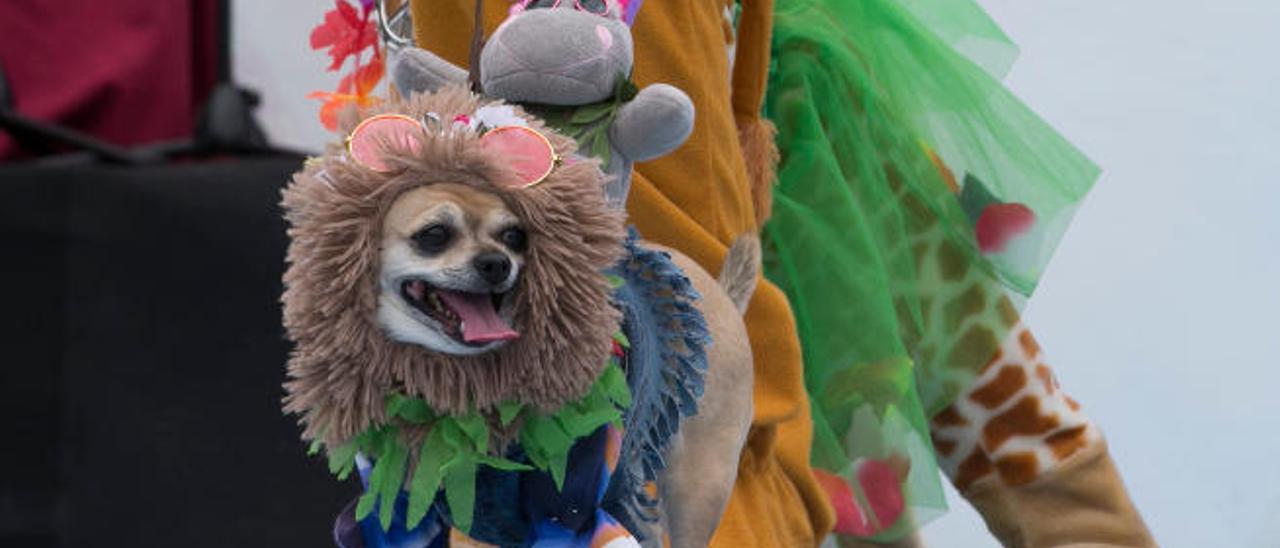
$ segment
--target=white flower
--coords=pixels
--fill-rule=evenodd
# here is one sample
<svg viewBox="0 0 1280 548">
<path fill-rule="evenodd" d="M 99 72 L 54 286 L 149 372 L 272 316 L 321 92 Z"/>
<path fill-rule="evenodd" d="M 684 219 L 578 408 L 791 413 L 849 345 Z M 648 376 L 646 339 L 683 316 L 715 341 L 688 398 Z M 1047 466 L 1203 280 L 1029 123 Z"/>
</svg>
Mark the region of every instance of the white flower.
<svg viewBox="0 0 1280 548">
<path fill-rule="evenodd" d="M 488 105 L 477 109 L 471 117 L 471 125 L 474 130 L 480 123 L 489 128 L 493 128 L 507 126 L 520 126 L 527 127 L 528 124 L 526 120 L 516 115 L 514 107 L 505 104 L 501 105 Z"/>
</svg>

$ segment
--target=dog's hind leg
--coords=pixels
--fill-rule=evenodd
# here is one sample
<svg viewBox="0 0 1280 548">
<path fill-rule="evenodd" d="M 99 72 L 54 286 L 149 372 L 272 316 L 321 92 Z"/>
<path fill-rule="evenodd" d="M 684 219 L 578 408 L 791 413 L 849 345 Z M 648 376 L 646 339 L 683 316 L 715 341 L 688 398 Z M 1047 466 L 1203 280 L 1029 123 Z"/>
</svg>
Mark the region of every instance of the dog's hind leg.
<svg viewBox="0 0 1280 548">
<path fill-rule="evenodd" d="M 668 455 L 668 467 L 658 481 L 666 532 L 672 548 L 705 547 L 710 542 L 726 507 L 738 474 L 739 460 L 751 422 L 753 407 L 753 362 L 748 337 L 737 301 L 741 299 L 743 308 L 755 284 L 755 273 L 737 272 L 734 279 L 747 283 L 732 282 L 725 288 L 687 257 L 673 252 L 673 261 L 680 266 L 703 297 L 698 306 L 706 319 L 713 341 L 708 350 L 708 366 L 703 397 L 699 400 L 699 412 L 683 422 Z M 742 266 L 754 270 L 758 261 L 758 244 L 754 247 L 748 241 Z M 732 289 L 735 294 L 731 296 L 725 289 Z"/>
</svg>

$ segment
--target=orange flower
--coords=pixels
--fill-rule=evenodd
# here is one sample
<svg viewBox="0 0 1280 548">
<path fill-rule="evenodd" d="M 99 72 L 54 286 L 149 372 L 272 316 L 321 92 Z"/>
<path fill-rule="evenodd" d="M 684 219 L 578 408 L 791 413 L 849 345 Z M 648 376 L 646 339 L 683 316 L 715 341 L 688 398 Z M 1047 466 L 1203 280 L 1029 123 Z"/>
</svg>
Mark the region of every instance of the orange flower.
<svg viewBox="0 0 1280 548">
<path fill-rule="evenodd" d="M 307 99 L 317 99 L 323 101 L 320 112 L 320 119 L 325 128 L 331 131 L 337 131 L 338 114 L 349 105 L 354 105 L 358 108 L 365 108 L 375 105 L 380 101 L 376 98 L 368 95 L 363 97 L 353 94 L 336 93 L 318 91 L 307 94 Z"/>
</svg>

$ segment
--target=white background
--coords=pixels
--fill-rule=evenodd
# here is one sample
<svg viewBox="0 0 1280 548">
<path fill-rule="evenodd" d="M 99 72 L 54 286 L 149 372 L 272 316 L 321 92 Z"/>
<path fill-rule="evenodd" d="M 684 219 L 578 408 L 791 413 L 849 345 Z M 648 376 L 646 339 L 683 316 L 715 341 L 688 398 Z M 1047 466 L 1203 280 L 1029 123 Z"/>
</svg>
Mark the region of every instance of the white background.
<svg viewBox="0 0 1280 548">
<path fill-rule="evenodd" d="M 1011 88 L 1106 170 L 1076 218 L 1026 314 L 1065 385 L 1102 426 L 1132 494 L 1161 544 L 1170 547 L 1280 547 L 1280 333 L 1280 176 L 1280 3 L 1275 0 L 985 0 L 981 1 L 1024 51 L 1007 82 Z M 237 78 L 265 94 L 261 120 L 277 143 L 315 150 L 327 139 L 315 116 L 317 104 L 302 98 L 308 91 L 332 89 L 337 77 L 323 72 L 327 58 L 307 47 L 307 34 L 331 3 L 321 0 L 235 1 Z M 995 546 L 976 514 L 952 494 L 953 511 L 926 527 L 924 535 L 931 547 Z"/>
</svg>

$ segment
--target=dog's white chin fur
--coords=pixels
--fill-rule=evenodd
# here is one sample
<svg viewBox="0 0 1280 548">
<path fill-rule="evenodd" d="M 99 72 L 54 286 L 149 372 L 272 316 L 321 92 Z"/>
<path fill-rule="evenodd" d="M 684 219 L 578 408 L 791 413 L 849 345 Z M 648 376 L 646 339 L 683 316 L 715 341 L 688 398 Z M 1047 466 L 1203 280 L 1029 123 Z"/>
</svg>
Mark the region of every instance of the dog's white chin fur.
<svg viewBox="0 0 1280 548">
<path fill-rule="evenodd" d="M 379 324 L 391 339 L 401 342 L 418 345 L 432 351 L 447 354 L 463 356 L 477 355 L 495 350 L 505 345 L 507 341 L 496 341 L 477 346 L 464 344 L 442 332 L 438 323 L 434 320 L 416 311 L 397 294 L 384 290 L 380 292 L 377 319 Z"/>
</svg>

